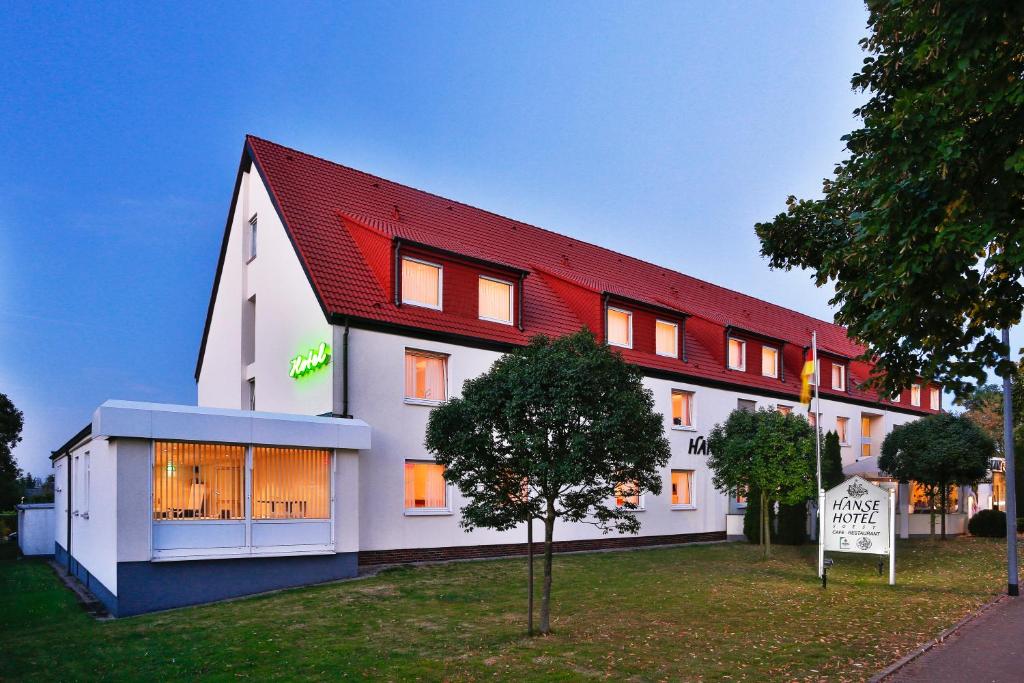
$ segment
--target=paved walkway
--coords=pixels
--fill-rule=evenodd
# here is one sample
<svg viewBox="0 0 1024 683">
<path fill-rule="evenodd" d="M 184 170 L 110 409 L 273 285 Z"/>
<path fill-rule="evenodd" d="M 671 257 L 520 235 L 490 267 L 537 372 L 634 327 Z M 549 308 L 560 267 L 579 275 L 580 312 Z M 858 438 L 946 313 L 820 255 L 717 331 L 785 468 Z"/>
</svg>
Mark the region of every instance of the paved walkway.
<svg viewBox="0 0 1024 683">
<path fill-rule="evenodd" d="M 885 680 L 894 683 L 924 682 L 935 683 L 972 681 L 972 683 L 1015 682 L 1024 681 L 1024 597 L 1016 597 L 994 606 L 958 630 L 942 643 L 937 645 Z"/>
</svg>

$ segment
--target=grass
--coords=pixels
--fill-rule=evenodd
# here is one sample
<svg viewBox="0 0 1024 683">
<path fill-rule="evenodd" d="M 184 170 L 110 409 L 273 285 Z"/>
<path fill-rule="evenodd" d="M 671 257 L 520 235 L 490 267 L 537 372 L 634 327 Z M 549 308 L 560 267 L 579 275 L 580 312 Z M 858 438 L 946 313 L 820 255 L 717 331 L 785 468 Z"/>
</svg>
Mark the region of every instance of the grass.
<svg viewBox="0 0 1024 683">
<path fill-rule="evenodd" d="M 945 628 L 998 593 L 1004 585 L 1004 541 L 966 538 L 944 542 L 912 541 L 899 544 L 897 586 L 888 588 L 870 556 L 837 556 L 826 592 L 814 576 L 814 547 L 779 547 L 772 562 L 760 562 L 756 546 L 724 544 L 555 557 L 553 635 L 530 639 L 525 636 L 524 560 L 502 560 L 394 569 L 366 579 L 290 590 L 258 597 L 101 623 L 85 615 L 46 564 L 34 560 L 0 561 L 0 641 L 5 645 L 0 680 L 64 680 L 297 679 L 472 680 L 495 678 L 552 681 L 613 678 L 640 680 L 861 680 Z"/>
</svg>

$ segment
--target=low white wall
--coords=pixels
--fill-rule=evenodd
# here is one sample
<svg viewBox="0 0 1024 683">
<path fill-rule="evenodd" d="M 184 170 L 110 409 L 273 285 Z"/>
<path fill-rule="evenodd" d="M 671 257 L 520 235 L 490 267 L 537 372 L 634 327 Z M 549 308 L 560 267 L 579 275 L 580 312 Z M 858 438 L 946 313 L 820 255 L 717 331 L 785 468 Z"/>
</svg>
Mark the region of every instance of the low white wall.
<svg viewBox="0 0 1024 683">
<path fill-rule="evenodd" d="M 909 532 L 911 536 L 926 536 L 930 534 L 930 523 L 931 515 L 924 513 L 916 513 L 908 516 L 910 524 Z M 950 513 L 946 515 L 946 531 L 947 535 L 957 535 L 965 533 L 967 516 L 965 513 Z M 941 516 L 936 514 L 934 527 L 935 535 L 941 534 Z"/>
<path fill-rule="evenodd" d="M 27 556 L 54 555 L 55 525 L 55 513 L 54 504 L 26 504 L 16 506 L 18 511 L 18 541 L 21 552 Z"/>
</svg>

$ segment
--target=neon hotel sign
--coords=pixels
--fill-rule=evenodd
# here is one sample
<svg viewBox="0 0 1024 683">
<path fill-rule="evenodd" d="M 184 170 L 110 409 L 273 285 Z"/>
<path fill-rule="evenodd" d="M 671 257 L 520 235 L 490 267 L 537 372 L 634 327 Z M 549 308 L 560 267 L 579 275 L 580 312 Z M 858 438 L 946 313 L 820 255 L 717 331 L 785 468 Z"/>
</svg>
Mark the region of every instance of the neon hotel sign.
<svg viewBox="0 0 1024 683">
<path fill-rule="evenodd" d="M 321 342 L 319 347 L 311 349 L 305 354 L 300 354 L 290 360 L 289 376 L 296 379 L 328 365 L 331 357 L 331 349 L 325 342 Z"/>
</svg>

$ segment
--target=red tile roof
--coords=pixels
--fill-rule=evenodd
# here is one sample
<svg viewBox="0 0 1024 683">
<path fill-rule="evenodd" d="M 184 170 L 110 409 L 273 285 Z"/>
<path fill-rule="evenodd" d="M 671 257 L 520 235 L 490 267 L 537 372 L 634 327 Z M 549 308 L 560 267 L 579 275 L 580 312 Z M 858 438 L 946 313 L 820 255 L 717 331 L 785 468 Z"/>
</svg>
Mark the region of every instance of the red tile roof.
<svg viewBox="0 0 1024 683">
<path fill-rule="evenodd" d="M 687 362 L 626 349 L 624 357 L 648 368 L 794 395 L 799 391 L 799 353 L 790 348 L 784 353 L 785 381 L 725 369 L 723 359 L 724 327 L 729 326 L 802 347 L 809 345 L 812 330 L 817 330 L 820 350 L 850 359 L 859 356 L 865 349 L 848 337 L 843 327 L 622 254 L 347 167 L 252 136 L 246 136 L 246 152 L 262 175 L 326 314 L 462 336 L 500 344 L 522 344 L 538 333 L 556 336 L 575 331 L 585 323 L 600 334 L 600 298 L 604 293 L 693 316 L 686 326 Z M 524 284 L 524 330 L 425 308 L 395 305 L 391 297 L 392 241 L 394 237 L 529 273 Z M 850 386 L 849 398 L 877 402 L 876 393 Z M 870 366 L 856 362 L 851 376 L 863 380 Z M 900 408 L 911 409 L 906 399 Z"/>
</svg>

